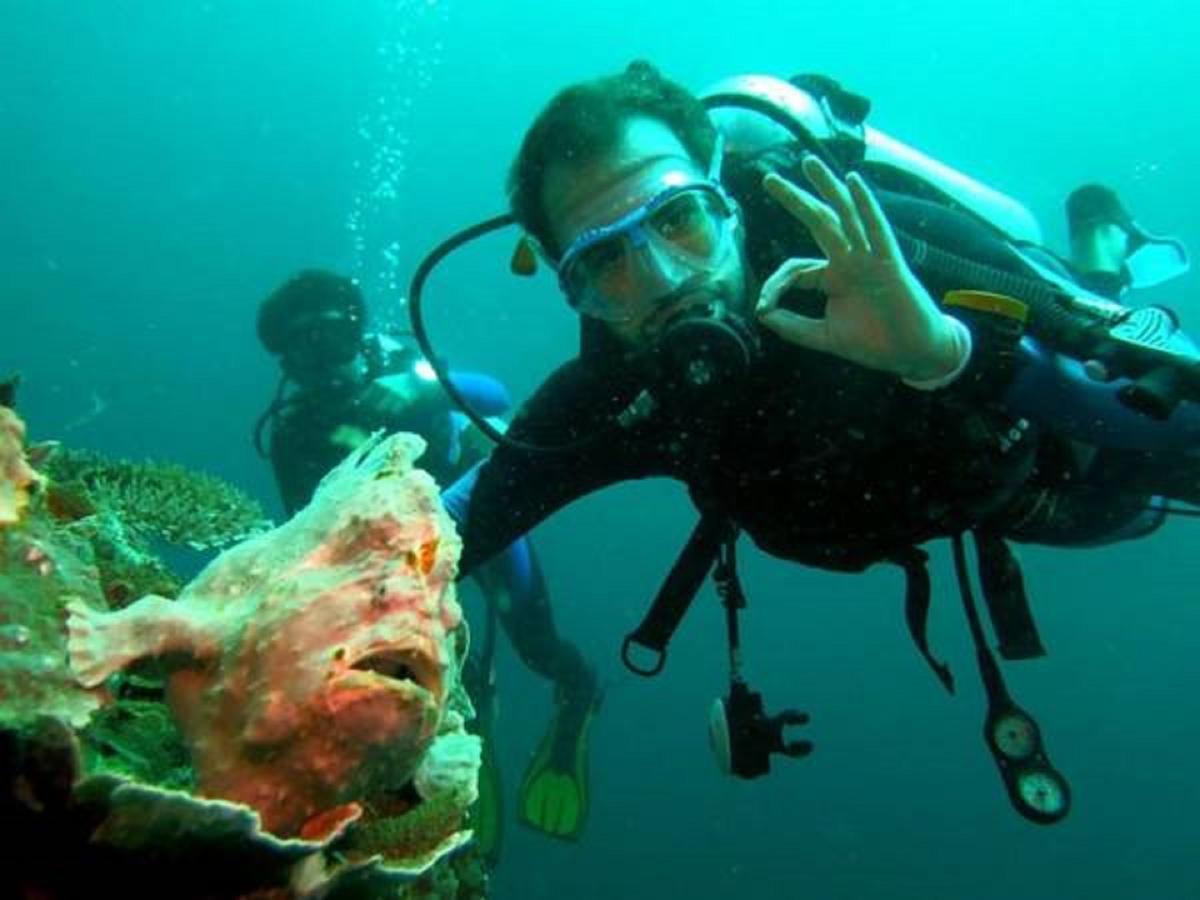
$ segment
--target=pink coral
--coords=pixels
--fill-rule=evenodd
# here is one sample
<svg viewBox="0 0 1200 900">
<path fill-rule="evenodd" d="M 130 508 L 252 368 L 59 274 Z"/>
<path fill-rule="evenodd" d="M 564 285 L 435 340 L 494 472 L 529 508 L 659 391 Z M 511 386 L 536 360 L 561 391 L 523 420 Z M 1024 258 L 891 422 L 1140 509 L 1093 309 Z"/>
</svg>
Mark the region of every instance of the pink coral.
<svg viewBox="0 0 1200 900">
<path fill-rule="evenodd" d="M 431 477 L 411 466 L 425 445 L 414 435 L 399 435 L 369 442 L 323 480 L 311 504 L 283 526 L 243 543 L 218 557 L 173 601 L 151 595 L 113 614 L 75 603 L 68 626 L 71 664 L 82 684 L 94 685 L 136 659 L 156 655 L 173 666 L 168 699 L 190 746 L 201 794 L 241 802 L 258 811 L 265 827 L 280 835 L 298 834 L 309 821 L 382 788 L 395 788 L 410 780 L 437 733 L 448 694 L 459 672 L 454 633 L 462 621 L 453 583 L 461 545 Z"/>
</svg>

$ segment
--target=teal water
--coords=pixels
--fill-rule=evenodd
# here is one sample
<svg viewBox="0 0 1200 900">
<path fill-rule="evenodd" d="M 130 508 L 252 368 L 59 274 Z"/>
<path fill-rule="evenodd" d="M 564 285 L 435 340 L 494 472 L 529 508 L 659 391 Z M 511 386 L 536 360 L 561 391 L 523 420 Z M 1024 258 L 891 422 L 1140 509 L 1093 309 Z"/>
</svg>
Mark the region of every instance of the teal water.
<svg viewBox="0 0 1200 900">
<path fill-rule="evenodd" d="M 251 450 L 248 431 L 274 390 L 275 370 L 253 337 L 254 312 L 261 297 L 297 268 L 328 265 L 360 276 L 379 319 L 401 321 L 400 298 L 418 260 L 441 236 L 503 208 L 502 181 L 524 128 L 555 89 L 644 57 L 695 89 L 733 72 L 824 71 L 873 99 L 875 125 L 1019 198 L 1041 219 L 1051 245 L 1063 247 L 1062 198 L 1082 180 L 1112 184 L 1142 220 L 1200 247 L 1200 131 L 1195 118 L 1200 17 L 1182 2 L 840 3 L 836 5 L 692 2 L 361 2 L 16 0 L 6 5 L 0 55 L 0 368 L 25 374 L 20 403 L 34 433 L 118 455 L 167 457 L 221 474 L 275 505 L 269 469 Z M 1010 810 L 979 736 L 984 706 L 945 553 L 937 547 L 931 641 L 958 673 L 959 695 L 943 695 L 904 633 L 900 577 L 888 570 L 853 578 L 803 570 L 745 551 L 747 673 L 771 705 L 810 709 L 816 754 L 751 784 L 721 778 L 706 750 L 706 708 L 724 686 L 723 634 L 715 598 L 706 593 L 680 634 L 664 675 L 649 683 L 623 673 L 616 650 L 657 586 L 692 521 L 682 490 L 666 483 L 613 488 L 556 516 L 537 532 L 562 628 L 596 660 L 610 688 L 593 733 L 592 819 L 578 844 L 551 843 L 511 819 L 494 895 L 504 898 L 782 897 L 951 899 L 1200 898 L 1200 774 L 1196 769 L 1200 628 L 1195 524 L 1177 520 L 1149 541 L 1085 553 L 1027 549 L 1021 556 L 1050 657 L 1005 669 L 1014 695 L 1040 719 L 1050 751 L 1076 791 L 1072 817 L 1050 830 L 1028 825 Z M 573 324 L 544 281 L 528 287 L 507 276 L 508 239 L 481 245 L 430 286 L 431 324 L 455 363 L 494 369 L 523 394 L 570 351 Z M 549 694 L 501 643 L 500 752 L 510 796 L 549 711 Z M 1200 328 L 1200 286 L 1194 273 L 1151 295 Z"/>
</svg>

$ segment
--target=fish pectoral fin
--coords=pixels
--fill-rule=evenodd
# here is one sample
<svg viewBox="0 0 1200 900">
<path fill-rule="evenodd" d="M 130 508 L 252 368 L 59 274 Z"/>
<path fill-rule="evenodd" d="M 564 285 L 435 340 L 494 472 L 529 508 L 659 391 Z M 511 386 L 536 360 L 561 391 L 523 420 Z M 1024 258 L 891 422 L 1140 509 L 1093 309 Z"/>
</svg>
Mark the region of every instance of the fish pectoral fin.
<svg viewBox="0 0 1200 900">
<path fill-rule="evenodd" d="M 86 687 L 96 687 L 113 674 L 140 659 L 172 655 L 191 660 L 205 659 L 216 646 L 216 641 L 203 625 L 187 615 L 187 611 L 178 602 L 156 595 L 147 595 L 124 609 L 111 612 L 95 609 L 78 598 L 68 602 L 67 639 L 70 667 L 78 682 Z"/>
</svg>

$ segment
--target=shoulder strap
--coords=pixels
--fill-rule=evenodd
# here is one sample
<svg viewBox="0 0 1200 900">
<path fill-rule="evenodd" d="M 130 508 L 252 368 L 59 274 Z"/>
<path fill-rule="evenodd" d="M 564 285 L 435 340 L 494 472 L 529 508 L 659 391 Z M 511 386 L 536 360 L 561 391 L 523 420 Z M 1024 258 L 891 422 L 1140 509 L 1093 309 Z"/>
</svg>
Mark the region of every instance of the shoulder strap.
<svg viewBox="0 0 1200 900">
<path fill-rule="evenodd" d="M 928 554 L 916 547 L 910 547 L 893 555 L 890 559 L 904 570 L 906 582 L 905 603 L 906 619 L 911 637 L 918 650 L 945 689 L 951 694 L 955 689 L 952 672 L 947 664 L 936 659 L 932 654 L 927 639 L 926 628 L 931 598 L 931 585 L 928 570 Z"/>
<path fill-rule="evenodd" d="M 709 513 L 702 516 L 682 550 L 641 623 L 625 637 L 622 648 L 622 659 L 626 666 L 635 673 L 647 676 L 658 674 L 665 663 L 667 646 L 717 559 L 722 544 L 732 536 L 734 528 L 727 516 Z M 646 666 L 635 663 L 631 655 L 633 644 L 657 654 L 654 662 Z"/>
<path fill-rule="evenodd" d="M 1017 660 L 1035 658 L 1046 655 L 1030 607 L 1019 563 L 1006 541 L 997 534 L 977 529 L 973 532 L 975 539 L 977 569 L 984 598 L 998 643 L 998 650 L 1004 659 Z"/>
</svg>

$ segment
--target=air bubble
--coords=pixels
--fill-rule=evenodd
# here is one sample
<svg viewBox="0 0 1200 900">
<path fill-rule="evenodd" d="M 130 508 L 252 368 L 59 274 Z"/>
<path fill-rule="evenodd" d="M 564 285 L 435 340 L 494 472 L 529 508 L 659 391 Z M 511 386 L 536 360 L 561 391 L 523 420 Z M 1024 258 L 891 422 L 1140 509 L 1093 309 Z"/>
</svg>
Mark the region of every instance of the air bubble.
<svg viewBox="0 0 1200 900">
<path fill-rule="evenodd" d="M 411 211 L 401 208 L 408 189 L 404 179 L 408 173 L 411 117 L 421 95 L 431 87 L 445 48 L 444 33 L 448 23 L 448 5 L 431 0 L 392 0 L 378 3 L 381 24 L 375 54 L 378 64 L 378 81 L 357 124 L 357 136 L 362 148 L 353 166 L 358 182 L 352 195 L 345 223 L 352 250 L 351 276 L 363 286 L 368 298 L 394 292 L 397 281 L 397 269 L 402 264 L 401 247 L 394 237 L 406 231 L 405 218 Z"/>
</svg>

